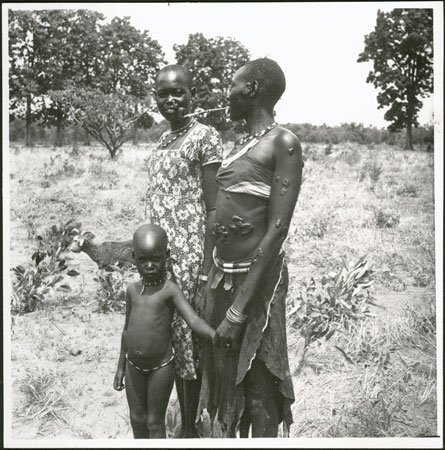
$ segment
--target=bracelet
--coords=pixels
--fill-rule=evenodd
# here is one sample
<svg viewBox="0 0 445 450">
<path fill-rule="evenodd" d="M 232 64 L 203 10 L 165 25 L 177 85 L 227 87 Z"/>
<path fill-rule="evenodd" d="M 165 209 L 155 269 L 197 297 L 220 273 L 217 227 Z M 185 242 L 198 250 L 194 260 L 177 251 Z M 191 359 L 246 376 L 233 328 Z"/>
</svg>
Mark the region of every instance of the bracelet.
<svg viewBox="0 0 445 450">
<path fill-rule="evenodd" d="M 235 309 L 232 304 L 232 306 L 227 310 L 226 315 L 226 317 L 229 322 L 236 324 L 240 324 L 244 323 L 247 319 L 247 315 L 244 314 Z"/>
<path fill-rule="evenodd" d="M 206 275 L 200 274 L 198 278 L 201 281 L 206 281 L 204 282 L 208 281 L 208 276 Z"/>
</svg>

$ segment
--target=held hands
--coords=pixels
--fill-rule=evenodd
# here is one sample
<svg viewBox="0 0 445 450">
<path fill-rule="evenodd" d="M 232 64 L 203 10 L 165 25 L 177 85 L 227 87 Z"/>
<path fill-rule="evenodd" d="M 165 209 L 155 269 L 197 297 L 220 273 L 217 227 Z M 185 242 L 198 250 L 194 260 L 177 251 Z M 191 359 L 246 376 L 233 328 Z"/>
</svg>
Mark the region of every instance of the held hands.
<svg viewBox="0 0 445 450">
<path fill-rule="evenodd" d="M 243 324 L 237 324 L 230 322 L 225 317 L 219 326 L 213 339 L 213 345 L 226 349 L 238 347 L 239 343 L 239 337 L 243 328 Z"/>
<path fill-rule="evenodd" d="M 125 387 L 123 380 L 125 375 L 124 370 L 118 368 L 118 369 L 114 378 L 114 389 L 118 391 L 120 391 L 124 389 Z"/>
</svg>

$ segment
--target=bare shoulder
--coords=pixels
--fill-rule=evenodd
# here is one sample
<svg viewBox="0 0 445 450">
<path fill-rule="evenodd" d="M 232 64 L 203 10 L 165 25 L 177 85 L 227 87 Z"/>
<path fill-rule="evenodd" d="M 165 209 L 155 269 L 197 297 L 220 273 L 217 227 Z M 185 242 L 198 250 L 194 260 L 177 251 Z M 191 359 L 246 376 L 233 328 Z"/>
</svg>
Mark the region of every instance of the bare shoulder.
<svg viewBox="0 0 445 450">
<path fill-rule="evenodd" d="M 296 158 L 301 158 L 302 151 L 300 142 L 298 138 L 294 133 L 287 129 L 279 125 L 274 141 L 274 149 L 276 153 L 280 154 L 285 153 L 288 155 L 295 155 Z"/>
<path fill-rule="evenodd" d="M 134 283 L 129 283 L 127 287 L 127 295 L 129 295 L 131 297 L 136 292 L 140 291 L 141 287 L 142 287 L 141 282 L 132 282 Z"/>
<path fill-rule="evenodd" d="M 164 288 L 168 294 L 173 295 L 179 292 L 180 292 L 180 288 L 178 287 L 176 283 L 169 279 L 168 279 L 165 281 Z"/>
</svg>

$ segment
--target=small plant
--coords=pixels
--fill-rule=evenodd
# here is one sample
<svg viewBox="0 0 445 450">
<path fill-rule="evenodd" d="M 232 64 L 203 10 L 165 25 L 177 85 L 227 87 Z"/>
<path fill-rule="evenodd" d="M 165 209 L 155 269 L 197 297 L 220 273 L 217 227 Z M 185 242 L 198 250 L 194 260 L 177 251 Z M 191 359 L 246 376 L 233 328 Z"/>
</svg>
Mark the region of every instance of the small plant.
<svg viewBox="0 0 445 450">
<path fill-rule="evenodd" d="M 373 192 L 377 183 L 378 182 L 383 171 L 382 167 L 377 161 L 375 157 L 371 159 L 366 161 L 363 165 L 359 174 L 359 181 L 361 182 L 365 180 L 365 179 L 369 179 L 370 184 L 369 189 Z"/>
<path fill-rule="evenodd" d="M 126 288 L 129 281 L 129 277 L 130 273 L 126 270 L 114 265 L 107 268 L 109 270 L 99 270 L 94 280 L 100 283 L 100 287 L 95 295 L 98 303 L 99 311 L 105 313 L 115 311 L 125 311 L 125 304 Z"/>
<path fill-rule="evenodd" d="M 72 241 L 74 235 L 80 231 L 81 223 L 75 223 L 72 219 L 60 226 L 54 225 L 47 230 L 43 236 L 37 235 L 38 248 L 33 254 L 31 258 L 35 265 L 26 268 L 20 265 L 16 266 L 12 270 L 15 276 L 13 283 L 13 294 L 11 298 L 11 308 L 14 313 L 26 313 L 34 311 L 40 307 L 43 303 L 45 296 L 53 290 L 64 292 L 70 292 L 70 286 L 66 284 L 60 284 L 64 279 L 63 275 L 67 267 L 65 258 L 62 255 Z M 66 274 L 70 276 L 76 276 L 80 274 L 74 270 L 69 270 Z"/>
<path fill-rule="evenodd" d="M 390 212 L 387 212 L 380 209 L 374 209 L 374 218 L 375 224 L 377 228 L 392 228 L 396 227 L 399 223 L 401 218 L 397 215 Z"/>
<path fill-rule="evenodd" d="M 420 287 L 426 287 L 430 284 L 431 279 L 430 275 L 424 269 L 420 268 L 419 268 L 414 275 L 414 279 L 413 286 Z"/>
<path fill-rule="evenodd" d="M 400 196 L 411 197 L 418 197 L 417 188 L 414 184 L 406 184 L 401 186 L 397 189 L 396 194 Z"/>
<path fill-rule="evenodd" d="M 319 160 L 321 155 L 319 155 L 316 149 L 309 145 L 306 145 L 303 149 L 303 159 L 304 161 L 309 160 L 315 161 Z"/>
<path fill-rule="evenodd" d="M 317 217 L 312 219 L 311 222 L 310 226 L 306 229 L 306 232 L 309 236 L 318 238 L 319 239 L 323 238 L 328 228 L 329 223 L 330 219 L 329 217 L 324 216 L 322 217 Z"/>
<path fill-rule="evenodd" d="M 361 159 L 361 156 L 358 150 L 354 149 L 350 149 L 352 150 L 347 150 L 342 152 L 340 156 L 340 159 L 344 160 L 349 166 L 356 166 Z"/>
<path fill-rule="evenodd" d="M 44 163 L 44 172 L 43 176 L 45 180 L 49 182 L 53 182 L 54 180 L 63 176 L 72 176 L 76 173 L 83 172 L 78 168 L 70 161 L 68 157 L 63 158 L 58 154 L 54 156 L 50 156 L 50 160 L 49 163 Z"/>
<path fill-rule="evenodd" d="M 375 303 L 368 290 L 373 283 L 369 266 L 364 256 L 351 266 L 344 259 L 342 269 L 336 274 L 331 274 L 327 277 L 323 277 L 319 286 L 312 277 L 310 284 L 304 284 L 304 288 L 296 300 L 297 305 L 288 314 L 294 329 L 300 330 L 300 334 L 304 336 L 307 345 L 324 337 L 328 339 L 340 328 L 349 330 L 362 319 L 371 316 L 369 305 Z"/>
<path fill-rule="evenodd" d="M 20 388 L 25 396 L 25 409 L 26 407 L 25 418 L 34 420 L 39 419 L 45 421 L 57 419 L 61 419 L 60 412 L 65 409 L 66 404 L 63 395 L 59 390 L 54 380 L 60 379 L 60 375 L 55 374 L 50 370 L 32 367 L 34 368 L 26 370 L 26 376 L 22 382 Z"/>
</svg>

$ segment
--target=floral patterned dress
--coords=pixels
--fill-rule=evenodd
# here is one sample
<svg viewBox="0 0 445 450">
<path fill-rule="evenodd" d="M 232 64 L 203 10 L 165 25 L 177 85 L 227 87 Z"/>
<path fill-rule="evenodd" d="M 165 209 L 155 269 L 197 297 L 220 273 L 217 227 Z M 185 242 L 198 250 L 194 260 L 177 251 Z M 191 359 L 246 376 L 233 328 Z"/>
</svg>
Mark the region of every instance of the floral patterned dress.
<svg viewBox="0 0 445 450">
<path fill-rule="evenodd" d="M 222 147 L 219 135 L 214 128 L 198 122 L 188 133 L 179 148 L 163 149 L 158 146 L 153 149 L 148 161 L 149 187 L 147 194 L 147 202 L 150 222 L 157 224 L 165 229 L 168 236 L 171 255 L 171 269 L 176 282 L 190 303 L 197 290 L 203 256 L 206 214 L 202 188 L 202 169 L 204 165 L 221 162 L 222 158 Z M 193 347 L 191 330 L 183 319 L 175 313 L 172 325 L 172 342 L 174 349 L 177 374 L 186 379 L 195 379 L 198 353 Z"/>
</svg>

